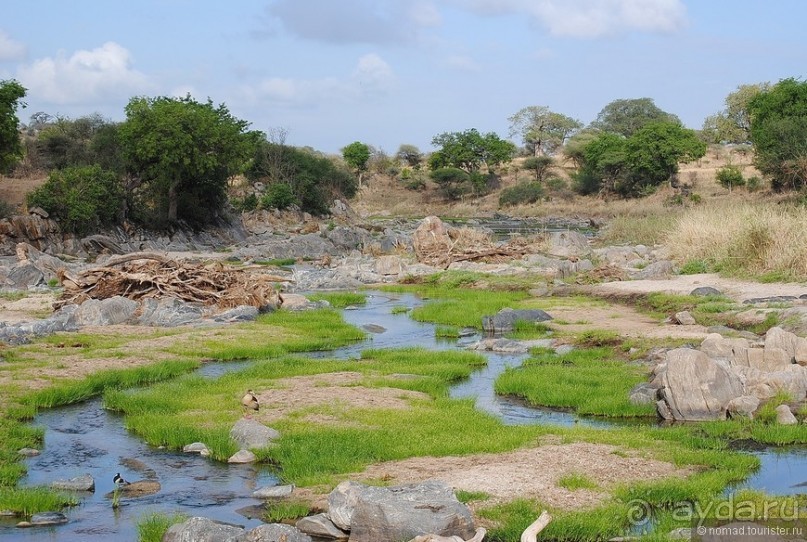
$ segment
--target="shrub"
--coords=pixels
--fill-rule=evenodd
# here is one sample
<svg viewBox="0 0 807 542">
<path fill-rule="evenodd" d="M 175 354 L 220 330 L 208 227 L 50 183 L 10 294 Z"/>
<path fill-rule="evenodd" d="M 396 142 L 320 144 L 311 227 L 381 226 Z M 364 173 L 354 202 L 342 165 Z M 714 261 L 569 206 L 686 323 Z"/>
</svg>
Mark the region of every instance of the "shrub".
<svg viewBox="0 0 807 542">
<path fill-rule="evenodd" d="M 412 171 L 410 168 L 406 167 L 400 171 L 400 180 L 405 181 L 410 180 L 412 177 Z"/>
<path fill-rule="evenodd" d="M 733 187 L 745 185 L 745 180 L 740 169 L 736 166 L 728 165 L 718 170 L 716 174 L 716 180 L 725 188 L 731 190 Z"/>
<path fill-rule="evenodd" d="M 535 203 L 541 199 L 544 194 L 543 189 L 539 183 L 534 181 L 519 184 L 515 186 L 506 189 L 501 192 L 499 199 L 499 206 L 509 206 L 521 204 Z"/>
<path fill-rule="evenodd" d="M 275 209 L 282 210 L 287 208 L 296 203 L 296 199 L 291 186 L 283 182 L 277 182 L 269 185 L 266 192 L 261 199 L 260 204 L 261 209 Z"/>
<path fill-rule="evenodd" d="M 439 185 L 440 190 L 447 199 L 458 199 L 463 195 L 469 191 L 470 177 L 468 173 L 458 168 L 447 167 L 436 169 L 430 173 L 432 180 Z"/>
<path fill-rule="evenodd" d="M 36 189 L 27 196 L 28 206 L 39 206 L 56 219 L 64 230 L 80 234 L 85 234 L 103 225 L 115 224 L 122 211 L 124 203 L 124 192 L 118 177 L 112 172 L 102 169 L 99 165 L 79 167 L 70 167 L 52 172 L 45 184 Z"/>
<path fill-rule="evenodd" d="M 758 176 L 752 176 L 746 180 L 746 189 L 750 192 L 755 192 L 761 189 L 763 184 L 762 179 Z"/>
<path fill-rule="evenodd" d="M 253 192 L 243 198 L 232 198 L 231 203 L 234 209 L 239 212 L 245 212 L 254 211 L 258 206 L 259 202 L 257 197 Z"/>
<path fill-rule="evenodd" d="M 697 274 L 708 273 L 708 267 L 707 263 L 703 260 L 689 260 L 682 266 L 680 270 L 680 274 L 685 275 Z"/>
</svg>

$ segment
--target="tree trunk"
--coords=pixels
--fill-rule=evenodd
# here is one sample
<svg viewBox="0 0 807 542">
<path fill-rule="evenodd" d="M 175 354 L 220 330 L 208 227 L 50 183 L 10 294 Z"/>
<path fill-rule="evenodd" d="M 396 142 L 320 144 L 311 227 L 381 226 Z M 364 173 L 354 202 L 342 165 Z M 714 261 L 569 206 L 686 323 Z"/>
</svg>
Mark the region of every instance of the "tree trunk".
<svg viewBox="0 0 807 542">
<path fill-rule="evenodd" d="M 168 220 L 174 223 L 177 219 L 177 208 L 178 204 L 177 183 L 173 181 L 169 187 L 168 198 Z"/>
</svg>

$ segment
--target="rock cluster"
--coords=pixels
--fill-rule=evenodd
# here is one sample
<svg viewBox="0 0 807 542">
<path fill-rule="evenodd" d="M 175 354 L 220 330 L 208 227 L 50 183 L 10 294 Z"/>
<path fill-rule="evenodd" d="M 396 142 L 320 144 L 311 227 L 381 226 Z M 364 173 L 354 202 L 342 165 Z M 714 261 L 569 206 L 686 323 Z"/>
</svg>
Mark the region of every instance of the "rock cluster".
<svg viewBox="0 0 807 542">
<path fill-rule="evenodd" d="M 654 369 L 652 383 L 642 386 L 657 398 L 657 410 L 665 420 L 692 421 L 724 419 L 728 416 L 753 416 L 759 405 L 783 392 L 796 403 L 804 401 L 807 396 L 807 339 L 797 336 L 778 327 L 773 327 L 767 333 L 761 345 L 744 338 L 726 338 L 718 334 L 708 334 L 698 349 L 680 348 L 669 350 L 664 359 Z M 779 412 L 780 423 L 794 423 L 788 405 L 783 405 Z"/>
</svg>

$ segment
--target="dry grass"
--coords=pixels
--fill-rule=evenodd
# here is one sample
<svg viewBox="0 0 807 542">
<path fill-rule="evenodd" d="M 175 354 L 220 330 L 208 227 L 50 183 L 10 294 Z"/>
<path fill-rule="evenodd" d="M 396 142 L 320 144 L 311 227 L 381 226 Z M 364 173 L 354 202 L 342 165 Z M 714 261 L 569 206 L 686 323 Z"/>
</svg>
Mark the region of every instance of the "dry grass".
<svg viewBox="0 0 807 542">
<path fill-rule="evenodd" d="M 790 205 L 767 203 L 732 203 L 699 206 L 688 210 L 679 219 L 665 240 L 671 256 L 682 263 L 692 260 L 703 260 L 716 270 L 733 274 L 780 280 L 787 279 L 792 280 L 807 279 L 807 245 L 804 234 L 807 229 L 807 216 L 803 208 Z"/>
</svg>

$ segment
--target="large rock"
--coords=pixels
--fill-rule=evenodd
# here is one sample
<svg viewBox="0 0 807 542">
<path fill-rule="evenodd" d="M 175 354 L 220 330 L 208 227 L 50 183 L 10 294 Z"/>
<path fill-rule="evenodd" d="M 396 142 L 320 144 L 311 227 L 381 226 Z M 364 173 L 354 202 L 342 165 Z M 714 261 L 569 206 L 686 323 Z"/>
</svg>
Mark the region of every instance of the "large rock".
<svg viewBox="0 0 807 542">
<path fill-rule="evenodd" d="M 137 302 L 121 296 L 116 296 L 102 300 L 90 299 L 82 303 L 72 316 L 77 326 L 100 326 L 120 324 L 128 321 L 133 317 L 139 306 Z"/>
<path fill-rule="evenodd" d="M 584 235 L 576 231 L 565 231 L 551 232 L 548 237 L 548 247 L 546 252 L 552 256 L 567 257 L 579 257 L 586 256 L 591 253 L 588 238 Z"/>
<path fill-rule="evenodd" d="M 518 309 L 504 308 L 492 317 L 486 316 L 482 318 L 483 329 L 487 332 L 492 333 L 505 333 L 513 330 L 517 321 L 522 321 L 532 323 L 537 323 L 547 321 L 553 319 L 550 315 L 544 311 L 539 309 Z"/>
<path fill-rule="evenodd" d="M 296 522 L 295 526 L 299 530 L 313 537 L 340 540 L 347 540 L 350 534 L 338 528 L 330 519 L 327 514 L 321 513 L 315 515 L 302 518 Z"/>
<path fill-rule="evenodd" d="M 750 395 L 745 395 L 733 399 L 727 403 L 727 409 L 728 415 L 732 418 L 753 418 L 754 413 L 760 405 L 760 400 L 756 396 Z"/>
<path fill-rule="evenodd" d="M 375 263 L 375 273 L 385 276 L 397 276 L 404 272 L 404 266 L 400 257 L 396 255 L 383 255 L 378 258 Z"/>
<path fill-rule="evenodd" d="M 7 275 L 6 280 L 7 286 L 14 289 L 26 289 L 32 286 L 37 286 L 44 283 L 44 273 L 32 263 L 27 261 L 14 265 Z"/>
<path fill-rule="evenodd" d="M 442 482 L 428 481 L 423 483 L 398 486 L 387 488 L 366 486 L 353 482 L 342 482 L 329 496 L 329 516 L 336 526 L 350 531 L 350 542 L 372 542 L 400 540 L 410 540 L 416 536 L 431 533 L 446 536 L 458 535 L 465 539 L 474 535 L 473 520 L 469 508 L 457 500 L 451 488 Z"/>
<path fill-rule="evenodd" d="M 232 525 L 223 524 L 204 517 L 193 517 L 182 523 L 176 524 L 172 526 L 167 530 L 162 539 L 163 542 L 239 542 L 240 538 L 245 532 L 243 528 Z"/>
<path fill-rule="evenodd" d="M 753 395 L 763 401 L 773 397 L 780 392 L 786 393 L 795 401 L 801 401 L 807 398 L 807 367 L 792 364 L 775 371 L 761 370 L 754 367 L 735 367 L 734 371 L 743 379 L 746 395 Z"/>
<path fill-rule="evenodd" d="M 748 365 L 747 358 L 747 351 L 751 346 L 747 339 L 739 338 L 727 338 L 717 333 L 710 333 L 702 342 L 699 348 L 704 354 L 713 359 L 721 359 L 731 363 L 738 363 L 741 365 Z"/>
<path fill-rule="evenodd" d="M 147 326 L 162 327 L 174 327 L 198 322 L 204 317 L 204 309 L 200 306 L 184 302 L 175 298 L 166 298 L 156 299 L 150 298 L 142 300 L 141 314 L 138 320 L 138 324 Z"/>
<path fill-rule="evenodd" d="M 292 526 L 283 524 L 266 524 L 254 528 L 244 534 L 238 538 L 238 542 L 312 542 L 312 538 L 298 529 Z"/>
<path fill-rule="evenodd" d="M 660 376 L 662 401 L 667 405 L 668 410 L 660 410 L 660 414 L 667 415 L 678 421 L 696 421 L 718 419 L 725 419 L 728 401 L 745 394 L 739 376 L 723 365 L 711 359 L 704 353 L 693 349 L 679 348 L 667 352 L 666 368 Z"/>
<path fill-rule="evenodd" d="M 659 260 L 648 265 L 644 268 L 630 275 L 632 279 L 643 280 L 652 280 L 667 279 L 676 273 L 674 264 L 670 261 L 664 260 Z"/>
<path fill-rule="evenodd" d="M 89 473 L 66 480 L 55 480 L 50 484 L 53 489 L 76 491 L 87 491 L 91 492 L 95 490 L 95 483 L 93 478 Z"/>
<path fill-rule="evenodd" d="M 451 239 L 449 236 L 450 227 L 446 226 L 437 216 L 427 216 L 421 222 L 413 234 L 413 244 L 416 255 L 419 261 L 436 251 L 445 250 L 451 245 Z"/>
<path fill-rule="evenodd" d="M 776 420 L 778 424 L 783 425 L 794 425 L 798 424 L 798 420 L 796 418 L 793 414 L 788 405 L 782 405 L 779 406 L 775 409 L 777 417 Z"/>
<path fill-rule="evenodd" d="M 765 348 L 778 348 L 786 352 L 790 358 L 789 362 L 794 362 L 804 365 L 807 361 L 807 339 L 786 331 L 779 327 L 771 327 L 765 335 Z"/>
<path fill-rule="evenodd" d="M 236 441 L 243 448 L 263 448 L 269 446 L 272 442 L 280 437 L 280 433 L 276 430 L 266 426 L 257 421 L 250 419 L 242 418 L 236 422 L 230 431 L 230 437 Z"/>
</svg>

